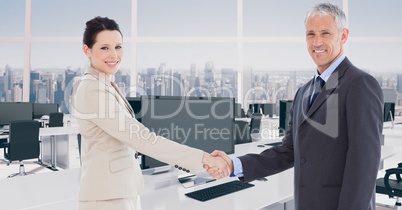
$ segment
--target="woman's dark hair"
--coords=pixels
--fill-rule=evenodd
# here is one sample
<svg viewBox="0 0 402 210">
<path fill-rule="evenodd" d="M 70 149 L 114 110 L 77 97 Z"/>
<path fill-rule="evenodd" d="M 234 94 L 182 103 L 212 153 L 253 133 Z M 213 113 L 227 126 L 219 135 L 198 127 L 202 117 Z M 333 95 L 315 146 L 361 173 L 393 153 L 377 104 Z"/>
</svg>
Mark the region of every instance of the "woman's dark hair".
<svg viewBox="0 0 402 210">
<path fill-rule="evenodd" d="M 83 36 L 83 44 L 87 45 L 90 48 L 92 48 L 96 40 L 96 36 L 101 32 L 105 30 L 116 30 L 123 36 L 119 28 L 119 25 L 112 19 L 110 19 L 106 17 L 102 17 L 98 16 L 86 22 L 86 27 Z"/>
</svg>

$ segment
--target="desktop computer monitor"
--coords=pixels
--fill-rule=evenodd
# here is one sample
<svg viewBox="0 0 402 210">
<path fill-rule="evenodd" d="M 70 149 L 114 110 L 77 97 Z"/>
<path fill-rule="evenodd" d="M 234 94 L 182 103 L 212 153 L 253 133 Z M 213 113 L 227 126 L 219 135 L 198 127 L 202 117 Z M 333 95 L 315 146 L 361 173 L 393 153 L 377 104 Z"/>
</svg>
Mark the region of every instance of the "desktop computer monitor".
<svg viewBox="0 0 402 210">
<path fill-rule="evenodd" d="M 234 106 L 235 106 L 234 108 L 235 114 L 235 118 L 241 118 L 245 117 L 244 110 L 242 108 L 240 103 L 235 103 Z"/>
<path fill-rule="evenodd" d="M 28 102 L 0 102 L 0 113 L 1 111 L 0 118 L 0 126 L 7 125 L 9 125 L 10 121 L 21 120 L 32 120 L 33 118 L 33 104 Z"/>
<path fill-rule="evenodd" d="M 59 104 L 51 103 L 33 103 L 33 118 L 35 119 L 39 119 L 44 115 L 49 115 L 49 113 L 59 112 L 58 105 Z"/>
<path fill-rule="evenodd" d="M 139 122 L 143 121 L 141 119 L 141 97 L 126 97 L 126 98 L 128 102 L 132 108 L 134 112 L 135 116 L 135 117 Z"/>
<path fill-rule="evenodd" d="M 263 104 L 256 103 L 254 104 L 249 104 L 249 110 L 252 110 L 252 113 L 259 113 L 263 114 L 262 112 L 263 108 Z"/>
<path fill-rule="evenodd" d="M 276 104 L 274 103 L 264 103 L 266 104 L 261 104 L 261 105 L 263 109 L 263 113 L 261 113 L 272 118 L 275 114 L 276 116 Z"/>
<path fill-rule="evenodd" d="M 293 102 L 292 100 L 282 100 L 280 101 L 279 110 L 279 135 L 282 136 L 284 135 L 289 126 L 289 118 L 290 112 Z"/>
<path fill-rule="evenodd" d="M 385 102 L 384 105 L 384 118 L 383 120 L 384 122 L 393 121 L 395 113 L 395 103 L 387 102 Z"/>
<path fill-rule="evenodd" d="M 209 153 L 215 150 L 220 150 L 230 154 L 234 154 L 234 98 L 214 98 L 192 97 L 160 96 L 141 96 L 142 108 L 141 114 L 142 118 L 142 124 L 157 134 L 173 141 L 203 150 Z M 166 164 L 147 156 L 142 155 L 141 165 L 142 169 L 147 169 L 154 168 L 166 165 Z"/>
</svg>

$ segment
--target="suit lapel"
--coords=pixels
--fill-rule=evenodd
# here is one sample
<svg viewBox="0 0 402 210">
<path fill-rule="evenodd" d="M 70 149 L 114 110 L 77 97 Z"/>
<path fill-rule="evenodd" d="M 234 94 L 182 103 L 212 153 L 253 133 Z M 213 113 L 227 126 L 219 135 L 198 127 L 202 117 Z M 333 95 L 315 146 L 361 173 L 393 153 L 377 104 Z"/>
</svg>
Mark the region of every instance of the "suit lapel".
<svg viewBox="0 0 402 210">
<path fill-rule="evenodd" d="M 310 101 L 310 97 L 308 97 L 307 104 L 307 109 L 305 117 L 303 121 L 307 119 L 319 109 L 324 103 L 333 93 L 339 86 L 341 83 L 343 75 L 350 65 L 352 65 L 350 61 L 346 58 L 345 58 L 335 70 L 331 75 L 328 80 L 325 84 L 312 106 L 308 110 L 308 104 Z M 310 81 L 309 95 L 311 96 L 312 86 L 312 81 Z M 303 100 L 303 106 L 305 106 L 305 102 Z"/>
<path fill-rule="evenodd" d="M 309 83 L 305 86 L 308 87 L 304 92 L 303 96 L 302 101 L 303 108 L 302 109 L 305 116 L 306 116 L 309 110 L 310 101 L 313 90 L 314 89 L 313 85 L 314 77 L 313 79 L 309 81 Z"/>
<path fill-rule="evenodd" d="M 120 105 L 128 111 L 133 118 L 134 116 L 134 112 L 126 99 L 120 91 L 114 82 L 109 83 L 111 84 L 112 88 L 114 91 L 113 95 L 114 95 L 117 100 L 119 104 Z"/>
</svg>

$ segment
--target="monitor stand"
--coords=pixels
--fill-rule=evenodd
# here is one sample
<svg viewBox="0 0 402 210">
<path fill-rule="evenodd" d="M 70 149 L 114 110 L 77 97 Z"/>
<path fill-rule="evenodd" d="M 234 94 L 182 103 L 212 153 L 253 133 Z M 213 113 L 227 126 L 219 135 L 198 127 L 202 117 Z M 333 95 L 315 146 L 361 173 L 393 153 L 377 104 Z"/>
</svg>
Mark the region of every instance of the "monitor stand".
<svg viewBox="0 0 402 210">
<path fill-rule="evenodd" d="M 180 171 L 178 173 L 178 180 L 184 188 L 187 188 L 192 187 L 210 182 L 217 180 L 210 177 L 201 177 L 201 175 L 192 174 Z"/>
<path fill-rule="evenodd" d="M 392 111 L 389 111 L 390 118 L 391 124 L 391 126 L 386 126 L 385 123 L 387 122 L 384 122 L 383 127 L 383 129 L 393 129 L 395 124 L 393 114 L 392 116 Z"/>
</svg>

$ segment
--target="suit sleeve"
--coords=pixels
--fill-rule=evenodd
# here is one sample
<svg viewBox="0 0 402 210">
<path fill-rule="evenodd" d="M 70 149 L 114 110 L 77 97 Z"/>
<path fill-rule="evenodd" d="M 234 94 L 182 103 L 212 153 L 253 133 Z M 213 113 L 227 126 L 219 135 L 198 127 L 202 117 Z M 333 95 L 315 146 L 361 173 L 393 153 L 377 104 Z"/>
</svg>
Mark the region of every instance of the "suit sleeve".
<svg viewBox="0 0 402 210">
<path fill-rule="evenodd" d="M 345 167 L 342 186 L 340 194 L 338 209 L 368 209 L 375 189 L 375 181 L 377 176 L 380 159 L 381 147 L 380 141 L 383 125 L 383 96 L 382 91 L 377 81 L 369 75 L 365 75 L 355 80 L 351 85 L 347 94 L 346 104 L 347 120 L 348 149 L 347 154 Z"/>
<path fill-rule="evenodd" d="M 108 89 L 103 87 L 95 80 L 93 81 L 85 81 L 85 91 L 77 92 L 75 106 L 80 109 L 75 114 L 77 118 L 84 119 L 88 129 L 95 131 L 99 128 L 103 133 L 96 133 L 93 135 L 109 135 L 115 139 L 127 145 L 137 151 L 171 165 L 178 165 L 189 170 L 193 174 L 200 168 L 203 155 L 203 151 L 183 145 L 157 135 L 143 125 L 130 115 L 126 108 L 120 105 L 113 94 Z"/>
<path fill-rule="evenodd" d="M 293 115 L 293 111 L 295 104 L 294 102 L 290 111 L 288 129 L 286 130 L 284 138 L 282 140 L 282 144 L 265 150 L 259 154 L 247 154 L 238 158 L 241 160 L 243 171 L 243 177 L 239 177 L 240 181 L 247 182 L 252 181 L 258 178 L 264 177 L 278 173 L 290 168 L 294 166 L 293 132 L 292 129 Z M 298 94 L 297 92 L 295 98 Z"/>
</svg>

